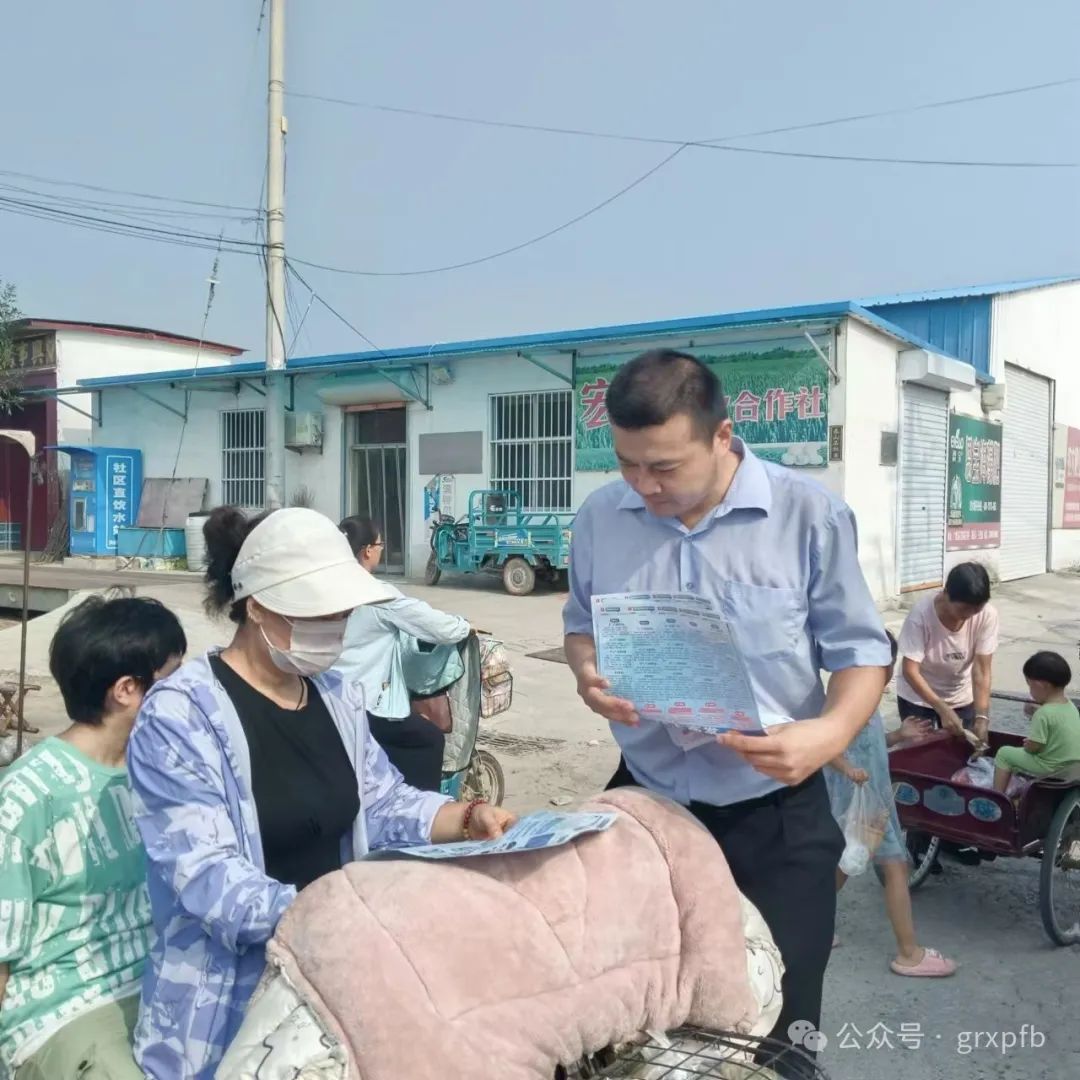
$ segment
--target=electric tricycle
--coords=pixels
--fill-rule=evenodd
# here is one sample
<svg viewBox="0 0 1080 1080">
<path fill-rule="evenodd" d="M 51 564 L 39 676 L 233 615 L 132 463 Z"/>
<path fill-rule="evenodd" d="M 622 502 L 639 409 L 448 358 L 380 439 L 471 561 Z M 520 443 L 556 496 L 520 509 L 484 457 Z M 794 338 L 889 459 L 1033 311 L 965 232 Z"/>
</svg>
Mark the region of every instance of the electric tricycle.
<svg viewBox="0 0 1080 1080">
<path fill-rule="evenodd" d="M 459 519 L 440 513 L 432 523 L 430 555 L 424 581 L 432 586 L 438 583 L 444 572 L 468 574 L 481 572 L 500 574 L 507 593 L 517 596 L 529 595 L 539 580 L 554 584 L 568 573 L 573 514 L 549 512 L 527 512 L 522 509 L 521 495 L 516 490 L 476 490 L 470 493 L 467 516 Z"/>
<path fill-rule="evenodd" d="M 953 779 L 968 761 L 969 744 L 940 731 L 919 742 L 890 752 L 890 770 L 898 813 L 912 863 L 909 887 L 919 887 L 934 871 L 940 851 L 946 845 L 977 853 L 980 862 L 1000 857 L 1029 857 L 1040 861 L 1039 910 L 1047 936 L 1061 946 L 1080 944 L 1080 765 L 1072 765 L 1055 774 L 1035 779 L 1014 797 Z M 1023 736 L 993 730 L 988 735 L 991 755 L 1004 745 L 1022 746 Z"/>
</svg>

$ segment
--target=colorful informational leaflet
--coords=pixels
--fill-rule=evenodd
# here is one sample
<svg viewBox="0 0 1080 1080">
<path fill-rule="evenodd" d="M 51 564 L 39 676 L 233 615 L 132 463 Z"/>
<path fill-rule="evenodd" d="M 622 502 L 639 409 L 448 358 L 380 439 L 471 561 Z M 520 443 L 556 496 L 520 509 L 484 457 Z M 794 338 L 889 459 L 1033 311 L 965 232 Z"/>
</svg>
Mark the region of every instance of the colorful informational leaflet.
<svg viewBox="0 0 1080 1080">
<path fill-rule="evenodd" d="M 737 640 L 736 631 L 707 600 L 688 594 L 608 594 L 592 598 L 593 625 L 600 673 L 609 681 L 612 695 L 632 702 L 641 718 L 662 722 L 681 730 L 713 734 L 734 730 L 749 733 L 761 733 L 763 726 L 744 657 Z"/>
</svg>

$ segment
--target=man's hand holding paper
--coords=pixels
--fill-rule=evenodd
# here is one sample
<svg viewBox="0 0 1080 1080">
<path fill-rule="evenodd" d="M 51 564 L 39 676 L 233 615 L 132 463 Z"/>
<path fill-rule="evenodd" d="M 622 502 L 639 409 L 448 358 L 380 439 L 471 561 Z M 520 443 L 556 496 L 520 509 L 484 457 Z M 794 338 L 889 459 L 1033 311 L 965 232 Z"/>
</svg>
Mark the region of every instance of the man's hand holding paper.
<svg viewBox="0 0 1080 1080">
<path fill-rule="evenodd" d="M 846 750 L 851 738 L 850 727 L 832 717 L 823 717 L 766 728 L 764 737 L 730 731 L 717 735 L 717 743 L 739 753 L 753 768 L 790 787 L 799 784 Z"/>
<path fill-rule="evenodd" d="M 578 694 L 590 709 L 610 722 L 636 727 L 640 721 L 634 705 L 630 702 L 613 695 L 609 681 L 599 674 L 594 663 L 585 662 L 578 683 Z"/>
</svg>

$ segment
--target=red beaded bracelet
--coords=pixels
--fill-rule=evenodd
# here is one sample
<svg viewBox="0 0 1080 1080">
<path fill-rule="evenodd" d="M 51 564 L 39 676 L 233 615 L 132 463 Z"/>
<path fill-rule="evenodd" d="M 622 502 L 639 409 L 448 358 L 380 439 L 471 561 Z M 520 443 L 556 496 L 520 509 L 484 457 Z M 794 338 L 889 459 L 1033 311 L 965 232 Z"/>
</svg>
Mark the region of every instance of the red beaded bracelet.
<svg viewBox="0 0 1080 1080">
<path fill-rule="evenodd" d="M 470 835 L 469 831 L 472 818 L 476 809 L 480 806 L 488 804 L 485 799 L 474 799 L 467 805 L 463 820 L 463 834 L 465 840 L 470 840 Z"/>
</svg>

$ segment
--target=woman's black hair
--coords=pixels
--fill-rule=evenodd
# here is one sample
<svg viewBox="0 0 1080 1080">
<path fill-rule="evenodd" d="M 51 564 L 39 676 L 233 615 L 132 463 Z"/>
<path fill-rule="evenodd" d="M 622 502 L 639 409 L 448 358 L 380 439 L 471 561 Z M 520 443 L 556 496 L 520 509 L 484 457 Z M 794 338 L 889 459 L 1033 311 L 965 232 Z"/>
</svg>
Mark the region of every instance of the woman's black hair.
<svg viewBox="0 0 1080 1080">
<path fill-rule="evenodd" d="M 381 531 L 376 522 L 371 518 L 360 516 L 351 516 L 342 520 L 339 526 L 340 531 L 346 536 L 355 557 L 365 548 L 375 544 L 380 539 Z"/>
<path fill-rule="evenodd" d="M 254 527 L 268 516 L 269 511 L 251 518 L 235 507 L 223 506 L 212 511 L 202 527 L 206 546 L 206 564 L 205 581 L 208 588 L 204 606 L 209 614 L 217 615 L 227 610 L 232 622 L 242 625 L 246 620 L 247 607 L 246 600 L 234 600 L 232 571 L 242 545 Z"/>
<path fill-rule="evenodd" d="M 948 575 L 945 586 L 945 591 L 950 601 L 981 608 L 991 600 L 991 584 L 989 575 L 984 565 L 977 562 L 967 562 L 955 566 Z"/>
<path fill-rule="evenodd" d="M 899 647 L 897 639 L 891 631 L 886 628 L 885 633 L 890 643 L 891 651 L 892 664 L 895 665 L 898 658 Z"/>
<path fill-rule="evenodd" d="M 1023 674 L 1027 679 L 1044 682 L 1057 689 L 1065 689 L 1072 680 L 1072 673 L 1068 662 L 1060 655 L 1051 651 L 1040 651 L 1027 660 L 1023 668 Z"/>
<path fill-rule="evenodd" d="M 63 619 L 52 640 L 49 653 L 50 671 L 60 690 L 68 716 L 73 721 L 93 725 L 100 724 L 104 718 L 109 690 L 121 679 L 130 676 L 145 692 L 152 684 L 156 674 L 173 658 L 183 656 L 187 649 L 185 634 L 176 615 L 158 601 L 148 597 L 123 597 L 112 599 L 92 596 L 77 606 Z"/>
</svg>

